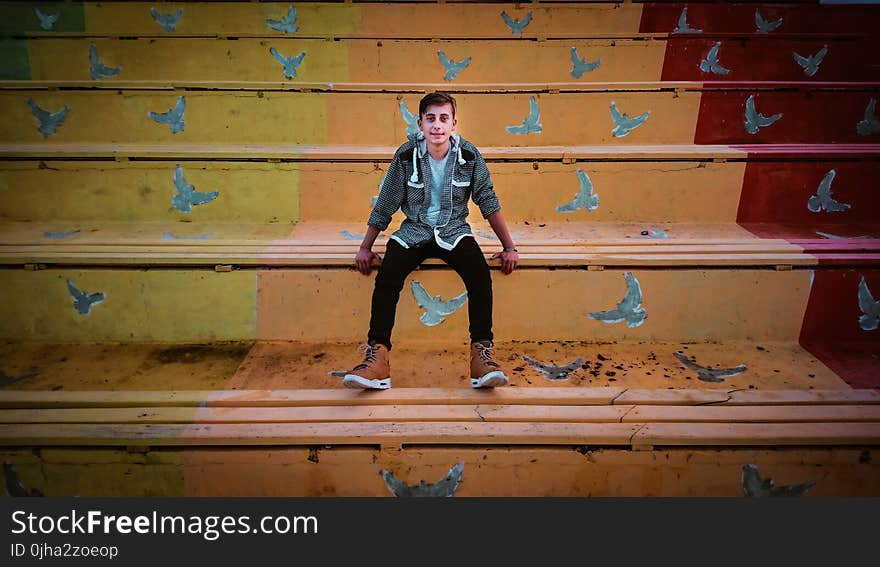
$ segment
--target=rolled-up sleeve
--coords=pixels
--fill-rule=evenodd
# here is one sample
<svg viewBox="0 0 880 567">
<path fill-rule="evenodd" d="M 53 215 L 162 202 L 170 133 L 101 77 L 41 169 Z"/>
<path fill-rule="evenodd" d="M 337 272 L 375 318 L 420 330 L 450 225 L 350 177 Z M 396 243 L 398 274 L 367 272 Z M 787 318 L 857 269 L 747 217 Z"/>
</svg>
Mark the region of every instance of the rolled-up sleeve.
<svg viewBox="0 0 880 567">
<path fill-rule="evenodd" d="M 405 194 L 405 172 L 401 157 L 401 153 L 399 149 L 390 163 L 389 168 L 380 185 L 379 196 L 372 211 L 367 224 L 383 231 L 387 228 L 394 213 L 401 207 Z"/>
<path fill-rule="evenodd" d="M 472 180 L 472 200 L 478 206 L 483 217 L 486 218 L 501 209 L 500 203 L 494 189 L 489 170 L 485 161 L 479 152 L 475 148 L 474 151 L 476 158 Z"/>
</svg>

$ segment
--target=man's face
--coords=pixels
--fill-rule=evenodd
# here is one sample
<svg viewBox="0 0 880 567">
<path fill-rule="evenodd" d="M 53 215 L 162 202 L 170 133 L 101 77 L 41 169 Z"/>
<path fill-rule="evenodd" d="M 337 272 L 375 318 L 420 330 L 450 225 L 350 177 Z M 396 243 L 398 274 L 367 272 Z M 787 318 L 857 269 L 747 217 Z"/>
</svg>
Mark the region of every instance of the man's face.
<svg viewBox="0 0 880 567">
<path fill-rule="evenodd" d="M 420 116 L 418 123 L 420 129 L 423 133 L 428 143 L 432 144 L 441 145 L 445 144 L 448 140 L 455 128 L 456 121 L 453 116 L 452 104 L 446 103 L 441 105 L 429 105 L 426 109 L 424 114 Z"/>
</svg>

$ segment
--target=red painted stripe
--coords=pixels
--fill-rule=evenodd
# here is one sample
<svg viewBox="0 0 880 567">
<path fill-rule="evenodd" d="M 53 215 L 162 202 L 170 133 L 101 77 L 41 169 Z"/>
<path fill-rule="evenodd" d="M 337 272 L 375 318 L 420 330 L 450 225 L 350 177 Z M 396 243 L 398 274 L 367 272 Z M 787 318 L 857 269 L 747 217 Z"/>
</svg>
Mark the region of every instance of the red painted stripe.
<svg viewBox="0 0 880 567">
<path fill-rule="evenodd" d="M 867 42 L 861 41 L 795 40 L 779 40 L 769 36 L 746 40 L 714 39 L 702 37 L 678 37 L 668 39 L 661 79 L 665 81 L 810 81 L 875 81 L 880 79 L 880 70 L 871 59 L 863 57 L 870 49 Z M 794 59 L 793 52 L 808 57 L 818 52 L 825 44 L 829 48 L 815 75 L 808 77 Z M 721 43 L 718 52 L 718 63 L 730 71 L 726 75 L 704 72 L 699 67 L 701 61 L 705 59 L 717 40 Z"/>
<path fill-rule="evenodd" d="M 857 133 L 856 124 L 863 119 L 865 110 L 871 97 L 880 99 L 880 93 L 844 91 L 838 92 L 774 92 L 758 91 L 754 93 L 757 112 L 768 117 L 781 112 L 784 116 L 772 125 L 762 128 L 754 136 L 745 131 L 745 105 L 750 92 L 715 92 L 702 92 L 694 143 L 704 144 L 819 143 L 877 143 L 880 139 L 880 134 L 862 136 Z"/>
<path fill-rule="evenodd" d="M 858 303 L 858 285 L 863 275 L 875 299 L 880 299 L 880 270 L 816 270 L 800 336 L 800 344 L 835 372 L 851 386 L 858 388 L 875 388 L 880 386 L 880 330 L 866 331 L 859 326 L 860 309 Z"/>
<path fill-rule="evenodd" d="M 639 31 L 643 33 L 670 33 L 674 30 L 683 7 L 688 6 L 688 22 L 691 28 L 702 29 L 706 33 L 756 33 L 755 10 L 759 9 L 762 16 L 766 21 L 775 21 L 782 16 L 783 24 L 772 33 L 844 33 L 877 34 L 880 9 L 876 6 L 817 6 L 815 0 L 805 0 L 804 4 L 773 4 L 751 3 L 730 4 L 722 3 L 645 3 L 643 8 Z"/>
</svg>

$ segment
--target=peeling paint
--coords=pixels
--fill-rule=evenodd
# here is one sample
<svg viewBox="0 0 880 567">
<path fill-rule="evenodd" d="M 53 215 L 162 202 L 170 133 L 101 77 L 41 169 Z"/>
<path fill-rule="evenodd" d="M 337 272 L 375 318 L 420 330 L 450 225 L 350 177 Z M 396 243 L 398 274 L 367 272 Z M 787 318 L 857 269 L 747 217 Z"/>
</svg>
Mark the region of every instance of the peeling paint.
<svg viewBox="0 0 880 567">
<path fill-rule="evenodd" d="M 594 188 L 591 180 L 587 174 L 582 169 L 578 169 L 576 173 L 579 181 L 580 189 L 573 200 L 556 207 L 556 211 L 564 213 L 574 212 L 584 208 L 589 212 L 596 210 L 599 205 L 599 195 L 594 193 Z"/>
<path fill-rule="evenodd" d="M 163 14 L 157 11 L 154 7 L 150 7 L 150 13 L 155 21 L 161 26 L 165 32 L 175 32 L 175 27 L 183 15 L 183 9 L 179 9 L 170 14 Z"/>
<path fill-rule="evenodd" d="M 817 73 L 822 62 L 828 51 L 827 44 L 814 55 L 805 57 L 795 52 L 792 52 L 794 59 L 803 69 L 806 76 L 812 77 Z"/>
<path fill-rule="evenodd" d="M 483 231 L 477 231 L 477 236 L 484 238 L 499 241 L 497 235 Z M 510 233 L 511 238 L 516 239 L 521 237 L 525 234 L 521 232 Z"/>
<path fill-rule="evenodd" d="M 857 132 L 859 135 L 866 136 L 880 133 L 880 121 L 876 115 L 876 108 L 877 98 L 872 97 L 869 101 L 865 111 L 863 120 L 857 123 Z"/>
<path fill-rule="evenodd" d="M 818 186 L 816 194 L 810 197 L 807 204 L 807 208 L 812 212 L 817 213 L 823 210 L 830 212 L 842 212 L 851 208 L 851 205 L 839 202 L 832 197 L 831 185 L 836 175 L 836 170 L 833 169 L 828 171 Z"/>
<path fill-rule="evenodd" d="M 162 236 L 163 240 L 205 240 L 216 237 L 214 233 L 209 233 L 201 235 L 187 236 L 177 236 L 170 232 L 164 232 Z"/>
<path fill-rule="evenodd" d="M 397 497 L 452 497 L 460 484 L 462 479 L 464 464 L 462 461 L 453 466 L 445 477 L 436 483 L 429 484 L 422 480 L 416 485 L 409 485 L 398 479 L 389 471 L 382 469 L 379 474 L 392 494 Z"/>
<path fill-rule="evenodd" d="M 645 230 L 640 233 L 640 237 L 643 237 L 651 239 L 663 239 L 668 238 L 668 234 L 660 229 L 655 229 L 651 229 Z"/>
<path fill-rule="evenodd" d="M 852 236 L 840 236 L 818 231 L 816 231 L 816 234 L 829 239 L 873 239 L 874 237 L 870 235 Z"/>
<path fill-rule="evenodd" d="M 782 486 L 778 487 L 774 486 L 774 481 L 769 478 L 762 480 L 756 465 L 752 464 L 747 464 L 742 466 L 741 483 L 745 496 L 754 498 L 765 497 L 800 496 L 816 484 L 812 480 L 796 485 Z"/>
<path fill-rule="evenodd" d="M 687 7 L 685 6 L 680 14 L 677 25 L 672 32 L 674 33 L 686 34 L 691 33 L 702 33 L 702 29 L 691 28 L 687 21 Z"/>
<path fill-rule="evenodd" d="M 53 29 L 61 13 L 48 14 L 44 14 L 38 7 L 34 7 L 34 11 L 40 23 L 40 26 L 43 30 L 50 31 Z"/>
<path fill-rule="evenodd" d="M 697 378 L 705 382 L 718 383 L 723 382 L 726 377 L 730 377 L 738 375 L 746 371 L 747 367 L 743 364 L 733 368 L 718 368 L 704 367 L 687 358 L 681 351 L 674 353 L 675 358 L 683 365 L 689 369 L 697 372 Z"/>
<path fill-rule="evenodd" d="M 642 293 L 640 285 L 638 281 L 629 271 L 624 274 L 626 282 L 626 292 L 625 296 L 621 301 L 617 303 L 616 309 L 604 311 L 587 313 L 589 318 L 607 323 L 616 323 L 626 321 L 627 328 L 633 328 L 642 325 L 646 318 L 646 312 L 642 305 Z"/>
<path fill-rule="evenodd" d="M 617 109 L 615 101 L 610 102 L 610 110 L 612 119 L 616 126 L 612 131 L 612 135 L 616 137 L 625 137 L 633 130 L 642 125 L 648 118 L 651 112 L 647 111 L 636 117 L 630 119 L 627 113 L 622 113 Z"/>
<path fill-rule="evenodd" d="M 584 361 L 581 357 L 563 366 L 549 365 L 540 362 L 521 354 L 521 357 L 528 365 L 542 373 L 547 379 L 555 381 L 567 379 L 571 373 L 577 370 L 583 365 Z"/>
<path fill-rule="evenodd" d="M 472 58 L 468 56 L 460 62 L 456 62 L 445 55 L 443 51 L 438 50 L 438 55 L 440 63 L 446 70 L 444 76 L 444 80 L 451 81 L 455 79 L 459 73 L 469 66 Z"/>
<path fill-rule="evenodd" d="M 279 20 L 266 19 L 266 23 L 271 29 L 288 34 L 297 32 L 299 28 L 295 24 L 297 17 L 295 5 L 291 5 L 288 10 L 286 16 Z"/>
<path fill-rule="evenodd" d="M 407 126 L 406 131 L 407 135 L 416 134 L 419 130 L 418 121 L 419 117 L 411 113 L 406 104 L 401 100 L 399 103 L 399 108 L 405 123 Z"/>
<path fill-rule="evenodd" d="M 194 190 L 194 186 L 187 183 L 184 177 L 183 171 L 180 165 L 176 165 L 173 178 L 176 190 L 176 194 L 172 197 L 172 204 L 178 211 L 187 213 L 191 212 L 194 205 L 199 205 L 207 203 L 216 199 L 220 191 L 204 192 L 199 192 Z"/>
<path fill-rule="evenodd" d="M 92 306 L 102 303 L 106 297 L 106 293 L 100 292 L 90 294 L 87 292 L 78 290 L 70 280 L 66 280 L 68 290 L 73 300 L 74 306 L 79 313 L 85 315 L 89 315 L 91 311 Z"/>
<path fill-rule="evenodd" d="M 363 240 L 364 236 L 365 235 L 359 234 L 354 234 L 347 230 L 343 230 L 341 233 L 343 237 L 344 238 L 350 240 Z"/>
<path fill-rule="evenodd" d="M 700 70 L 705 73 L 711 73 L 721 75 L 725 75 L 729 74 L 730 70 L 720 65 L 718 59 L 718 52 L 722 42 L 716 42 L 707 54 L 706 58 L 700 61 L 699 66 Z"/>
<path fill-rule="evenodd" d="M 296 70 L 301 64 L 306 54 L 305 50 L 294 56 L 285 56 L 281 54 L 272 46 L 270 50 L 271 55 L 282 65 L 284 78 L 291 79 L 297 76 Z"/>
<path fill-rule="evenodd" d="M 859 324 L 862 329 L 866 331 L 872 331 L 877 330 L 880 319 L 880 301 L 875 300 L 869 289 L 864 276 L 862 276 L 860 282 L 858 290 L 858 304 L 863 314 L 859 317 Z"/>
<path fill-rule="evenodd" d="M 511 133 L 519 135 L 530 133 L 542 133 L 542 126 L 539 121 L 540 119 L 540 111 L 536 100 L 534 96 L 531 96 L 529 100 L 529 114 L 520 125 L 514 126 L 507 126 L 506 130 Z"/>
<path fill-rule="evenodd" d="M 771 125 L 783 117 L 783 113 L 778 113 L 768 117 L 757 112 L 754 97 L 754 95 L 750 95 L 745 104 L 745 119 L 744 123 L 746 132 L 753 135 L 758 133 L 759 129 Z"/>
<path fill-rule="evenodd" d="M 81 228 L 78 228 L 63 232 L 43 232 L 43 237 L 51 239 L 64 239 L 81 232 Z"/>
<path fill-rule="evenodd" d="M 100 79 L 116 76 L 121 72 L 122 67 L 108 67 L 99 59 L 95 45 L 91 43 L 89 51 L 90 74 L 91 80 L 102 80 Z"/>
<path fill-rule="evenodd" d="M 591 62 L 587 62 L 578 55 L 576 47 L 572 46 L 570 52 L 572 67 L 570 74 L 574 78 L 581 78 L 584 73 L 591 72 L 601 65 L 601 58 Z"/>
<path fill-rule="evenodd" d="M 463 306 L 467 300 L 467 293 L 466 291 L 443 302 L 439 294 L 432 298 L 418 280 L 412 280 L 411 285 L 412 293 L 417 303 L 425 312 L 419 318 L 420 322 L 427 326 L 435 326 L 445 321 L 445 317 L 450 315 Z"/>
<path fill-rule="evenodd" d="M 523 18 L 516 20 L 512 19 L 505 11 L 502 11 L 501 16 L 504 22 L 511 30 L 512 34 L 517 35 L 521 35 L 524 29 L 532 21 L 532 11 L 528 12 Z"/>
<path fill-rule="evenodd" d="M 157 123 L 169 125 L 173 135 L 184 130 L 185 123 L 183 119 L 185 110 L 185 97 L 182 95 L 178 97 L 175 107 L 163 113 L 156 113 L 148 110 L 147 115 Z"/>
<path fill-rule="evenodd" d="M 69 112 L 69 107 L 66 105 L 61 109 L 53 113 L 39 107 L 34 100 L 29 98 L 28 103 L 32 113 L 39 123 L 38 130 L 45 138 L 55 134 L 57 128 L 63 124 Z"/>
</svg>

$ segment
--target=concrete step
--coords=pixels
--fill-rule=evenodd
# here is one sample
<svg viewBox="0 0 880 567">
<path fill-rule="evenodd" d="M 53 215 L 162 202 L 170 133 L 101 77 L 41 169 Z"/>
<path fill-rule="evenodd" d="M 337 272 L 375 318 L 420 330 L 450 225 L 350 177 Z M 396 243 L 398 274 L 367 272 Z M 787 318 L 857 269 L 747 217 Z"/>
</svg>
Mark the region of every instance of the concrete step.
<svg viewBox="0 0 880 567">
<path fill-rule="evenodd" d="M 458 96 L 458 132 L 482 146 L 520 146 L 666 144 L 872 143 L 879 134 L 863 136 L 856 130 L 875 91 L 844 90 L 808 92 L 765 91 L 754 94 L 708 91 L 663 92 L 649 91 L 591 92 L 530 95 L 524 94 L 467 93 Z M 177 134 L 149 118 L 148 112 L 162 113 L 176 107 L 178 96 L 145 91 L 105 91 L 0 92 L 0 142 L 5 144 L 108 143 L 133 144 L 137 143 L 196 144 L 394 145 L 405 139 L 406 123 L 402 116 L 401 101 L 412 113 L 422 95 L 366 93 L 242 92 L 234 91 L 186 92 L 185 128 Z M 67 118 L 49 137 L 41 133 L 27 100 L 53 112 L 69 107 Z M 778 121 L 749 135 L 744 125 L 745 104 L 753 95 L 757 111 L 767 116 L 784 115 Z M 530 112 L 531 99 L 539 106 L 541 131 L 517 135 L 506 128 L 523 124 Z M 645 121 L 624 135 L 612 119 L 611 102 L 619 112 L 635 118 L 649 112 Z M 577 120 L 571 120 L 573 109 L 577 109 Z"/>
</svg>

